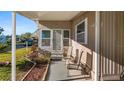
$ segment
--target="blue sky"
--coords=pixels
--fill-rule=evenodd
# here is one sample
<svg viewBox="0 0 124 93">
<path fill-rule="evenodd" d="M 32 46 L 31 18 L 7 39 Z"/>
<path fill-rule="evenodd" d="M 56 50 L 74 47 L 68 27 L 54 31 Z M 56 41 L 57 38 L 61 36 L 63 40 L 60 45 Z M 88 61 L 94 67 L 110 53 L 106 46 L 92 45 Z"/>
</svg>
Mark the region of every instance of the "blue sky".
<svg viewBox="0 0 124 93">
<path fill-rule="evenodd" d="M 16 18 L 16 34 L 19 35 L 26 32 L 31 32 L 32 33 L 36 31 L 37 27 L 35 22 L 25 17 L 20 15 L 17 13 Z M 11 35 L 12 31 L 12 12 L 6 12 L 0 11 L 0 27 L 4 28 L 5 31 L 2 33 L 5 35 Z"/>
</svg>

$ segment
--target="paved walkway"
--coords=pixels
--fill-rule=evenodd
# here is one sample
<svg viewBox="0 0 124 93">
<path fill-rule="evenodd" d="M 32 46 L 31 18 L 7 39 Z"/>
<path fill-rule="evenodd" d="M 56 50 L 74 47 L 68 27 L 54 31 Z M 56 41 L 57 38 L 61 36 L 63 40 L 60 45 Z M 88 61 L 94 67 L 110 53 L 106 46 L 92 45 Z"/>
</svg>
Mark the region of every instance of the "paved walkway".
<svg viewBox="0 0 124 93">
<path fill-rule="evenodd" d="M 77 70 L 69 70 L 68 72 L 67 67 L 65 61 L 52 61 L 50 65 L 49 71 L 48 72 L 46 80 L 50 81 L 63 80 L 67 80 L 77 78 L 83 78 L 84 76 L 85 75 L 81 75 L 81 71 Z"/>
<path fill-rule="evenodd" d="M 67 72 L 66 65 L 64 61 L 52 61 L 50 65 L 49 72 L 48 70 L 48 75 L 46 80 L 54 80 L 52 81 L 57 80 L 63 80 L 67 78 Z"/>
</svg>

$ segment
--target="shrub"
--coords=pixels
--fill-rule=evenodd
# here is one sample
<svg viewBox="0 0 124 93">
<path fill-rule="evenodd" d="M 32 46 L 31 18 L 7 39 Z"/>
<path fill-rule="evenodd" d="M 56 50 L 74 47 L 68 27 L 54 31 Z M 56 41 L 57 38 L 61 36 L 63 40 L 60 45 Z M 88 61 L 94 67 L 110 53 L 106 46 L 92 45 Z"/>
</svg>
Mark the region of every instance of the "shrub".
<svg viewBox="0 0 124 93">
<path fill-rule="evenodd" d="M 33 62 L 34 61 L 39 64 L 45 63 L 49 63 L 50 61 L 50 57 L 40 54 L 38 57 L 33 58 Z"/>
<path fill-rule="evenodd" d="M 8 46 L 5 44 L 0 44 L 0 50 L 2 50 L 6 48 Z"/>
<path fill-rule="evenodd" d="M 41 49 L 38 49 L 39 54 L 41 54 L 45 56 L 50 57 L 51 55 L 51 53 L 49 51 Z"/>
<path fill-rule="evenodd" d="M 27 55 L 28 58 L 32 60 L 34 58 L 38 57 L 38 52 L 36 51 L 34 52 L 33 52 Z"/>
<path fill-rule="evenodd" d="M 31 50 L 31 51 L 35 52 L 37 49 L 38 48 L 34 45 L 32 45 Z"/>
</svg>

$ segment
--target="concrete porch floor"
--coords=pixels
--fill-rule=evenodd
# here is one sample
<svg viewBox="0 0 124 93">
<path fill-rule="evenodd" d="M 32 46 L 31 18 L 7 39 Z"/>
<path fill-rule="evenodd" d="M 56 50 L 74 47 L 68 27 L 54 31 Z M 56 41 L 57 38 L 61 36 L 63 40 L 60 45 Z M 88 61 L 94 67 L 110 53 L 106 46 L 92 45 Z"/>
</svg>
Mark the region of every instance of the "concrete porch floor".
<svg viewBox="0 0 124 93">
<path fill-rule="evenodd" d="M 92 80 L 84 77 L 86 77 L 86 75 L 82 75 L 81 72 L 82 71 L 76 70 L 69 70 L 68 71 L 67 66 L 65 61 L 52 61 L 50 65 L 46 79 L 46 81 L 60 81 L 58 80 L 62 81 L 77 80 Z"/>
</svg>

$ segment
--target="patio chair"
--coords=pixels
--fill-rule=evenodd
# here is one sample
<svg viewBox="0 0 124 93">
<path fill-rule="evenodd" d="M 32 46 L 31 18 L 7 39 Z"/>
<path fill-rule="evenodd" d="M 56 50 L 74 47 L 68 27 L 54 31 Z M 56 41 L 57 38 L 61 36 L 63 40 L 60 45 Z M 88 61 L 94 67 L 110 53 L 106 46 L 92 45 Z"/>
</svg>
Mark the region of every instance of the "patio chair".
<svg viewBox="0 0 124 93">
<path fill-rule="evenodd" d="M 85 54 L 87 55 L 83 55 L 84 51 L 82 49 L 81 52 L 77 61 L 78 61 L 77 64 L 68 64 L 67 69 L 68 69 L 68 73 L 69 75 L 69 70 L 80 70 L 82 75 L 84 75 L 82 74 L 86 75 L 86 77 L 91 77 L 91 73 L 92 67 L 91 69 L 92 64 L 91 60 L 93 59 L 88 57 L 91 56 L 92 58 L 92 54 L 87 53 Z M 86 62 L 82 62 L 81 60 L 83 56 L 87 57 L 86 58 Z M 88 75 L 89 76 L 87 76 L 87 75 Z"/>
<path fill-rule="evenodd" d="M 124 69 L 120 75 L 120 80 L 123 81 L 124 81 Z"/>
<path fill-rule="evenodd" d="M 66 62 L 67 65 L 73 62 L 74 60 L 73 56 L 72 58 L 72 53 L 73 47 L 71 46 L 70 45 L 67 52 L 67 56 L 63 58 L 67 61 Z"/>
<path fill-rule="evenodd" d="M 68 62 L 67 69 L 74 69 L 78 70 L 80 66 L 81 62 L 82 54 L 83 54 L 83 50 L 81 50 L 80 56 L 76 59 L 78 60 L 74 60 L 78 62 L 74 63 L 70 61 L 72 60 L 68 60 L 71 62 Z"/>
<path fill-rule="evenodd" d="M 85 63 L 81 62 L 80 65 L 80 67 L 83 69 L 81 70 L 86 72 L 84 73 L 88 75 L 91 77 L 92 65 L 92 53 L 88 53 L 87 51 L 86 56 L 86 62 Z"/>
<path fill-rule="evenodd" d="M 67 71 L 67 75 L 70 77 L 70 76 L 73 76 L 73 75 L 70 75 L 70 71 L 79 71 L 80 72 L 82 70 L 80 69 L 81 58 L 82 58 L 83 51 L 81 50 L 81 52 L 80 54 L 79 57 L 76 58 L 75 62 L 72 62 L 72 60 L 68 60 L 67 69 L 68 71 Z M 82 74 L 82 72 L 81 73 Z M 80 71 L 79 70 L 80 70 Z M 75 76 L 75 75 L 74 76 Z"/>
<path fill-rule="evenodd" d="M 67 53 L 67 57 L 66 55 L 65 59 L 70 59 L 72 55 L 72 51 L 73 47 L 71 46 L 69 46 Z"/>
</svg>

